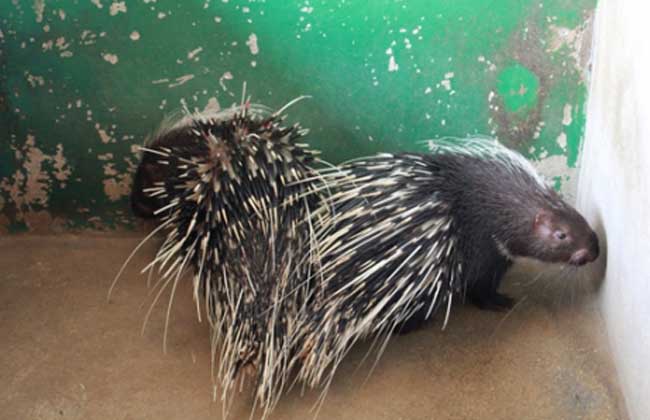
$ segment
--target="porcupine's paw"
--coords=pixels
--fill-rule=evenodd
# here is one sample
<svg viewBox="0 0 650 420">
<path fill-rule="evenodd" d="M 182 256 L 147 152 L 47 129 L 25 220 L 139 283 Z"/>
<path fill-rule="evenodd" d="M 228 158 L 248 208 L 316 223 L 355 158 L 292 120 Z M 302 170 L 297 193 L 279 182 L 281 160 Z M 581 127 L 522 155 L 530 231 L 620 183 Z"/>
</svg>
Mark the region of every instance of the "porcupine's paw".
<svg viewBox="0 0 650 420">
<path fill-rule="evenodd" d="M 515 304 L 516 300 L 512 298 L 507 295 L 495 292 L 489 295 L 477 295 L 471 297 L 471 302 L 481 310 L 500 311 L 506 311 L 512 308 Z"/>
</svg>

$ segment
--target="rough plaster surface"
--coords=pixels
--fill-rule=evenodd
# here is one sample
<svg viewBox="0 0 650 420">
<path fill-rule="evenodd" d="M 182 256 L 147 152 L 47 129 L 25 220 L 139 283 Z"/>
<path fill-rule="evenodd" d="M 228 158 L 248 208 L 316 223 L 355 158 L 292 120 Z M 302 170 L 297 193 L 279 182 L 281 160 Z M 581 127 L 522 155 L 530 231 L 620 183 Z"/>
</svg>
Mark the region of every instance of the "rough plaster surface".
<svg viewBox="0 0 650 420">
<path fill-rule="evenodd" d="M 607 259 L 601 300 L 610 340 L 631 418 L 641 420 L 650 419 L 650 150 L 650 80 L 648 73 L 650 66 L 650 50 L 647 43 L 650 33 L 647 19 L 648 7 L 646 3 L 629 0 L 603 0 L 599 6 L 595 31 L 595 58 L 588 113 L 586 139 L 583 152 L 578 191 L 579 205 L 587 217 L 601 229 L 601 238 L 606 239 Z"/>
<path fill-rule="evenodd" d="M 253 99 L 277 108 L 298 95 L 310 94 L 314 99 L 292 109 L 290 118 L 311 129 L 309 141 L 328 160 L 339 161 L 380 151 L 423 150 L 421 140 L 441 136 L 494 135 L 533 158 L 560 189 L 570 193 L 583 129 L 591 17 L 596 0 L 491 1 L 378 0 L 371 3 L 329 0 L 258 2 L 246 0 L 212 0 L 181 2 L 175 0 L 54 2 L 41 0 L 7 1 L 0 2 L 0 229 L 14 231 L 74 227 L 108 228 L 131 223 L 125 200 L 137 157 L 134 148 L 170 113 L 184 107 L 190 110 L 238 103 L 244 81 Z"/>
<path fill-rule="evenodd" d="M 0 331 L 3 346 L 0 355 L 0 419 L 60 419 L 221 420 L 221 404 L 212 402 L 208 325 L 198 323 L 190 283 L 176 291 L 166 354 L 161 351 L 166 302 L 166 297 L 154 311 L 144 336 L 139 335 L 142 322 L 152 296 L 147 297 L 146 276 L 137 274 L 154 253 L 153 242 L 141 251 L 124 273 L 110 303 L 106 303 L 106 292 L 119 266 L 141 238 L 137 237 L 84 235 L 80 236 L 7 235 L 0 238 Z M 601 323 L 589 302 L 567 299 L 577 278 L 552 275 L 530 284 L 534 274 L 522 265 L 506 281 L 510 293 L 523 301 L 509 314 L 482 311 L 468 306 L 456 306 L 445 331 L 440 330 L 442 319 L 424 330 L 392 339 L 372 375 L 368 375 L 373 360 L 359 365 L 369 346 L 358 344 L 341 365 L 317 420 L 425 420 L 438 419 L 461 420 L 623 420 L 615 377 L 602 335 Z M 271 419 L 313 419 L 318 392 L 308 391 L 302 396 L 297 388 L 283 398 Z M 245 390 L 236 399 L 229 420 L 248 419 L 250 400 Z"/>
</svg>

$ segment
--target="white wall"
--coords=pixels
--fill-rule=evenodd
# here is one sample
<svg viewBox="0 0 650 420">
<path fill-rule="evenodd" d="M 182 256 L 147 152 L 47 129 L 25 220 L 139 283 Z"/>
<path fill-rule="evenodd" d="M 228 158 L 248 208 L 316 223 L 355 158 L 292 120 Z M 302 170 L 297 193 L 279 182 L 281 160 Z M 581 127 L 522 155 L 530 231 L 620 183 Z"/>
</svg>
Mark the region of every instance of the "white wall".
<svg viewBox="0 0 650 420">
<path fill-rule="evenodd" d="M 650 8 L 647 0 L 600 0 L 595 23 L 593 69 L 587 117 L 587 127 L 578 186 L 578 206 L 589 220 L 601 229 L 601 243 L 606 240 L 607 254 L 605 277 L 601 291 L 601 301 L 611 346 L 630 416 L 634 420 L 650 419 Z"/>
</svg>

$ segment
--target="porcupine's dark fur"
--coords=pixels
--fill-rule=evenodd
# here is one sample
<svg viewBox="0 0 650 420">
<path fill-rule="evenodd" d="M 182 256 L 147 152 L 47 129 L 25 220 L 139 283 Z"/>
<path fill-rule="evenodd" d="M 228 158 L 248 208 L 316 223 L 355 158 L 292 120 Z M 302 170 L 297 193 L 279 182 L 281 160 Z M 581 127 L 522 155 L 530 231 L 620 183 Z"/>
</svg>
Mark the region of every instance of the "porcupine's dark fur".
<svg viewBox="0 0 650 420">
<path fill-rule="evenodd" d="M 586 221 L 551 188 L 545 184 L 529 162 L 520 155 L 488 139 L 471 139 L 459 143 L 447 140 L 431 142 L 432 154 L 384 154 L 343 165 L 339 172 L 328 175 L 328 184 L 333 193 L 329 202 L 336 214 L 318 228 L 323 299 L 310 306 L 303 315 L 296 339 L 302 348 L 295 362 L 300 365 L 299 377 L 312 387 L 330 381 L 338 364 L 354 342 L 369 336 L 387 339 L 391 332 L 416 328 L 442 306 L 445 310 L 445 325 L 454 299 L 468 297 L 481 308 L 511 307 L 513 300 L 497 292 L 502 276 L 510 266 L 514 257 L 531 257 L 543 261 L 582 265 L 598 257 L 598 239 Z"/>
<path fill-rule="evenodd" d="M 131 201 L 134 212 L 142 217 L 156 217 L 167 237 L 149 267 L 163 273 L 154 303 L 165 289 L 172 287 L 167 316 L 176 287 L 186 267 L 193 271 L 194 294 L 200 319 L 200 306 L 205 306 L 212 333 L 214 375 L 220 383 L 225 407 L 229 405 L 226 399 L 241 371 L 256 374 L 256 401 L 267 413 L 284 387 L 291 351 L 288 346 L 288 338 L 294 335 L 294 318 L 304 304 L 312 272 L 310 211 L 318 205 L 320 176 L 311 166 L 317 163 L 316 153 L 297 141 L 307 132 L 298 126 L 282 127 L 281 111 L 272 113 L 266 108 L 246 103 L 226 111 L 188 115 L 171 127 L 164 129 L 144 148 L 144 155 L 135 177 Z"/>
</svg>

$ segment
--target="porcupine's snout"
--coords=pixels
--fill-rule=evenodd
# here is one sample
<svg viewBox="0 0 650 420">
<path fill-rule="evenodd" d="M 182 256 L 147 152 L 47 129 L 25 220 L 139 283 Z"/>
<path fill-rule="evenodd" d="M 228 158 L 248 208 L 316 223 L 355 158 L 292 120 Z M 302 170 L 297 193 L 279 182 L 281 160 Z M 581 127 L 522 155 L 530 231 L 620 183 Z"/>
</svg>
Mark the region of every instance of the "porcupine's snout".
<svg viewBox="0 0 650 420">
<path fill-rule="evenodd" d="M 594 261 L 598 258 L 599 254 L 599 250 L 598 237 L 593 231 L 589 238 L 589 242 L 586 247 L 578 249 L 577 251 L 573 253 L 570 259 L 569 263 L 577 266 L 581 266 Z"/>
</svg>

